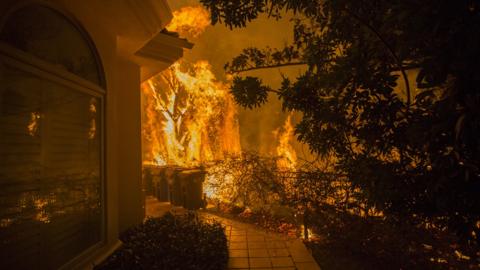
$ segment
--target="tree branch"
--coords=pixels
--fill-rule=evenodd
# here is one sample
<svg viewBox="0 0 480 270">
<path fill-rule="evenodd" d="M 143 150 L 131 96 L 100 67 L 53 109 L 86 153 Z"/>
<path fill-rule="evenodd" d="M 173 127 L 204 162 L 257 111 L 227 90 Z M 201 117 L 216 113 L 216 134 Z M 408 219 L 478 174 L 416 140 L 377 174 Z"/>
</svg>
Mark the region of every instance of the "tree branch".
<svg viewBox="0 0 480 270">
<path fill-rule="evenodd" d="M 410 106 L 411 102 L 411 91 L 410 89 L 408 77 L 404 68 L 401 61 L 386 40 L 382 37 L 378 31 L 353 12 L 346 8 L 343 8 L 345 11 L 366 27 L 376 35 L 377 37 L 384 45 L 394 59 L 397 65 L 397 66 L 401 72 L 405 83 L 407 95 L 407 111 Z"/>
<path fill-rule="evenodd" d="M 293 62 L 289 63 L 279 64 L 273 65 L 261 66 L 245 68 L 246 69 L 238 69 L 231 72 L 230 73 L 230 74 L 235 73 L 240 73 L 250 71 L 263 69 L 276 68 L 288 66 L 303 65 L 307 65 L 307 63 L 305 62 Z"/>
</svg>

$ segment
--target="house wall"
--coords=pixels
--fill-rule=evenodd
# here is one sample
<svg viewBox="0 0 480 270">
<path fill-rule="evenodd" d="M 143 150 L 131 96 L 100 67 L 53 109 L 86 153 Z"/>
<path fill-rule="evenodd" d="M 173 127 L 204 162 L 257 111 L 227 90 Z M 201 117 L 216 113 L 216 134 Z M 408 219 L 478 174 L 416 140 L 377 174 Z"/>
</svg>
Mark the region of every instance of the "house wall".
<svg viewBox="0 0 480 270">
<path fill-rule="evenodd" d="M 118 94 L 118 134 L 118 155 L 119 205 L 119 228 L 121 232 L 128 228 L 141 222 L 145 215 L 143 188 L 141 182 L 142 178 L 141 141 L 141 114 L 140 103 L 141 99 L 140 94 L 140 68 L 136 65 L 124 59 L 119 58 L 117 62 L 117 77 L 116 81 L 117 85 L 116 90 Z"/>
</svg>

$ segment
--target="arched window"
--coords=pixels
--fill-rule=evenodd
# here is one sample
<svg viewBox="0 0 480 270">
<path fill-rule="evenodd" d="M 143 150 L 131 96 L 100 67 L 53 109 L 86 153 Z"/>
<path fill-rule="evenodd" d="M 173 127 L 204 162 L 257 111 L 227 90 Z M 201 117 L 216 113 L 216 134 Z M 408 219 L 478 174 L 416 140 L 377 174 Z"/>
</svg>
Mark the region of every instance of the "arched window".
<svg viewBox="0 0 480 270">
<path fill-rule="evenodd" d="M 103 175 L 103 114 L 105 85 L 102 67 L 93 44 L 80 26 L 55 9 L 45 6 L 33 4 L 12 11 L 0 27 L 0 241 L 0 269 L 57 269 L 81 254 L 102 243 L 104 230 Z"/>
<path fill-rule="evenodd" d="M 103 77 L 100 63 L 93 45 L 80 28 L 60 13 L 48 7 L 37 5 L 31 5 L 19 9 L 14 12 L 8 18 L 0 33 L 0 39 L 14 47 L 55 65 L 64 68 L 68 71 L 88 80 L 104 88 Z"/>
</svg>

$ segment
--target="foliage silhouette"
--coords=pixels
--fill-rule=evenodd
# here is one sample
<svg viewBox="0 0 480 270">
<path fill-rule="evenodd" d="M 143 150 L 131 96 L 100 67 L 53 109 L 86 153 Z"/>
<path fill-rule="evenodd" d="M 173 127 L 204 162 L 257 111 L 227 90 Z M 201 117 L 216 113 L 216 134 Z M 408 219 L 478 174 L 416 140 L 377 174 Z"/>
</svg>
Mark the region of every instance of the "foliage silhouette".
<svg viewBox="0 0 480 270">
<path fill-rule="evenodd" d="M 197 217 L 193 215 L 179 216 L 174 216 L 169 212 L 161 218 L 149 218 L 139 225 L 129 229 L 120 236 L 123 246 L 112 254 L 112 255 L 94 269 L 185 269 L 198 270 L 209 269 L 214 270 L 225 269 L 227 265 L 228 255 L 227 240 L 225 234 L 225 229 L 220 223 L 199 221 Z"/>
<path fill-rule="evenodd" d="M 302 118 L 295 128 L 299 140 L 309 145 L 312 152 L 322 155 L 335 155 L 337 172 L 345 174 L 353 188 L 360 188 L 367 203 L 384 212 L 387 218 L 398 222 L 402 221 L 415 222 L 453 229 L 469 244 L 478 246 L 480 230 L 480 95 L 478 90 L 480 83 L 480 34 L 480 5 L 478 1 L 442 1 L 432 0 L 420 1 L 380 0 L 376 1 L 318 0 L 305 1 L 285 0 L 248 0 L 230 1 L 200 0 L 210 12 L 213 24 L 222 23 L 231 28 L 244 27 L 262 13 L 275 20 L 287 14 L 294 14 L 293 43 L 281 49 L 246 48 L 241 54 L 225 65 L 226 71 L 236 75 L 231 91 L 240 105 L 250 108 L 265 104 L 268 91 L 276 92 L 285 110 L 302 112 Z M 291 65 L 305 65 L 305 71 L 295 79 L 283 78 L 282 86 L 275 90 L 261 84 L 262 80 L 240 76 L 242 72 L 256 69 L 281 67 Z M 469 254 L 473 259 L 477 254 Z"/>
</svg>

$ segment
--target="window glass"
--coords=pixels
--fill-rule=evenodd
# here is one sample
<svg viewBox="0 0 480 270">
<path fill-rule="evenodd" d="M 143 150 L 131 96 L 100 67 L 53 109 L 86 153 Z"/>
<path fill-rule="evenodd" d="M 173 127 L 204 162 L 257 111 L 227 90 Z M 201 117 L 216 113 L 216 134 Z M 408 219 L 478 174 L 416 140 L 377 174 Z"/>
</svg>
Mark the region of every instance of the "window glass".
<svg viewBox="0 0 480 270">
<path fill-rule="evenodd" d="M 81 253 L 102 239 L 101 130 L 101 116 L 102 106 L 100 98 L 81 92 L 3 64 L 0 59 L 0 241 L 0 269 L 56 269 Z"/>
<path fill-rule="evenodd" d="M 39 58 L 95 83 L 100 86 L 104 86 L 96 56 L 90 45 L 78 28 L 69 21 L 61 14 L 49 8 L 37 5 L 31 5 L 20 9 L 13 13 L 8 19 L 0 33 L 0 40 L 1 40 L 19 49 L 34 55 Z"/>
</svg>

